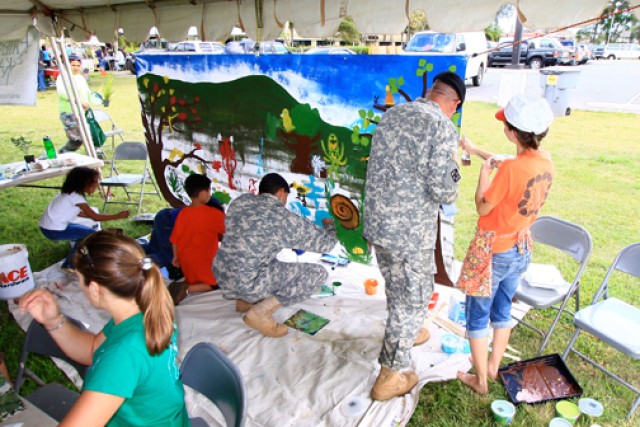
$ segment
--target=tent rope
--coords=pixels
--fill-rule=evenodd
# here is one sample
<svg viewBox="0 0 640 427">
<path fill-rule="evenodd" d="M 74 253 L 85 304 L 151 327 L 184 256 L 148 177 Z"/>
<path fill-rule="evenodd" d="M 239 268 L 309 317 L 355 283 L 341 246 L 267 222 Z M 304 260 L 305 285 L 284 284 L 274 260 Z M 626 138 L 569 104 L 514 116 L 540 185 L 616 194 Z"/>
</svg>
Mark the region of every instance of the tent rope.
<svg viewBox="0 0 640 427">
<path fill-rule="evenodd" d="M 615 11 L 605 15 L 601 15 L 597 17 L 588 19 L 583 21 L 559 28 L 547 33 L 547 35 L 557 33 L 576 27 L 580 27 L 593 22 L 613 16 L 634 10 L 640 8 L 640 4 L 636 6 L 632 6 L 626 9 Z M 534 36 L 510 43 L 501 45 L 483 52 L 475 53 L 472 56 L 474 57 L 483 54 L 493 52 L 498 50 L 510 46 L 514 46 L 543 36 Z"/>
</svg>

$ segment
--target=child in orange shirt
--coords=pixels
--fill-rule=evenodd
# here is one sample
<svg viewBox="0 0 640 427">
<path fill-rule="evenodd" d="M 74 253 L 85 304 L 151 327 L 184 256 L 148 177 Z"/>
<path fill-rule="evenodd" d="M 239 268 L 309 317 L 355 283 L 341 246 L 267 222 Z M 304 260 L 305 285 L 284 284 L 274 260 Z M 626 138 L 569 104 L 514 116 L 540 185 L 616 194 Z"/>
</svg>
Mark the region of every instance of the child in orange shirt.
<svg viewBox="0 0 640 427">
<path fill-rule="evenodd" d="M 172 284 L 169 289 L 176 305 L 190 293 L 197 292 L 206 292 L 218 289 L 217 282 L 212 272 L 212 263 L 218 249 L 218 241 L 225 231 L 224 219 L 226 215 L 220 210 L 207 205 L 211 198 L 211 181 L 206 175 L 192 174 L 187 177 L 184 184 L 185 189 L 192 201 L 191 205 L 182 209 L 178 216 L 170 238 L 173 247 L 174 257 L 172 263 L 175 267 L 180 267 L 185 277 L 185 282 Z"/>
<path fill-rule="evenodd" d="M 456 377 L 480 394 L 488 394 L 488 378 L 496 379 L 501 360 L 508 343 L 513 322 L 511 316 L 512 299 L 522 276 L 529 264 L 531 247 L 528 229 L 536 219 L 546 199 L 553 180 L 554 167 L 549 154 L 539 148 L 554 118 L 553 113 L 543 98 L 529 94 L 514 95 L 505 108 L 496 112 L 496 118 L 504 123 L 504 134 L 516 150 L 516 158 L 500 161 L 467 140 L 462 141 L 463 149 L 486 159 L 481 169 L 475 197 L 476 207 L 479 216 L 477 232 L 468 252 L 476 261 L 465 268 L 466 259 L 462 269 L 458 286 L 464 288 L 466 293 L 466 334 L 470 342 L 475 375 L 459 371 Z M 493 329 L 492 354 L 488 354 L 489 321 Z M 489 175 L 496 171 L 492 180 Z M 489 251 L 491 256 L 482 256 Z M 492 269 L 484 268 L 490 264 Z"/>
</svg>

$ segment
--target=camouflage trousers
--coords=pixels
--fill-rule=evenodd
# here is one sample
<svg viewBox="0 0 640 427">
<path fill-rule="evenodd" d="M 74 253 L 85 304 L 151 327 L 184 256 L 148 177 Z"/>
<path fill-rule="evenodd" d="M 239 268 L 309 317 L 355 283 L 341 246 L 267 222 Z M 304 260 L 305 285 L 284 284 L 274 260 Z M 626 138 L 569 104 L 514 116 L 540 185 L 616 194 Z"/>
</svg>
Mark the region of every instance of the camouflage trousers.
<svg viewBox="0 0 640 427">
<path fill-rule="evenodd" d="M 435 263 L 433 250 L 412 254 L 393 252 L 375 244 L 375 251 L 378 265 L 385 280 L 386 295 L 388 315 L 382 349 L 379 358 L 379 363 L 384 367 L 394 370 L 400 370 L 412 367 L 411 350 L 418 332 L 426 317 L 428 302 L 433 292 Z"/>
<path fill-rule="evenodd" d="M 75 116 L 71 113 L 60 113 L 60 119 L 64 127 L 67 139 L 66 143 L 60 150 L 61 153 L 66 152 L 75 151 L 82 146 L 82 140 L 80 131 L 79 126 L 75 119 Z"/>
<path fill-rule="evenodd" d="M 230 299 L 241 299 L 254 303 L 270 296 L 275 296 L 284 307 L 306 300 L 327 280 L 328 274 L 327 270 L 319 264 L 305 263 L 287 263 L 274 260 L 265 269 L 261 270 L 260 275 L 244 289 L 240 287 L 233 288 L 225 285 L 225 283 L 219 283 L 225 298 Z"/>
</svg>

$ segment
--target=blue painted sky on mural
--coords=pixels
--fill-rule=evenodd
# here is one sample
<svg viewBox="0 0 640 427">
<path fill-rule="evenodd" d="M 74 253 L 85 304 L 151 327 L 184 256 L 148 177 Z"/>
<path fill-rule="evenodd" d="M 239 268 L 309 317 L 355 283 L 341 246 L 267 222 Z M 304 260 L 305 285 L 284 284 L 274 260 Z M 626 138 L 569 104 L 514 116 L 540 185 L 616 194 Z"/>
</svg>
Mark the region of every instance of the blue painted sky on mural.
<svg viewBox="0 0 640 427">
<path fill-rule="evenodd" d="M 434 56 L 427 57 L 402 55 L 264 55 L 260 56 L 248 55 L 156 54 L 142 54 L 137 55 L 138 75 L 150 73 L 188 82 L 223 82 L 250 75 L 266 75 L 278 82 L 297 100 L 318 109 L 323 119 L 335 125 L 350 126 L 358 116 L 357 111 L 361 109 L 373 109 L 374 97 L 378 97 L 378 103 L 384 104 L 385 88 L 390 78 L 404 78 L 402 89 L 413 100 L 421 95 L 423 87 L 422 78 L 415 75 L 420 59 L 424 58 L 433 65 L 433 71 L 428 73 L 429 84 L 435 75 L 454 66 L 458 74 L 464 75 L 465 59 L 460 55 Z M 403 97 L 396 93 L 393 98 L 396 103 L 406 102 Z"/>
</svg>

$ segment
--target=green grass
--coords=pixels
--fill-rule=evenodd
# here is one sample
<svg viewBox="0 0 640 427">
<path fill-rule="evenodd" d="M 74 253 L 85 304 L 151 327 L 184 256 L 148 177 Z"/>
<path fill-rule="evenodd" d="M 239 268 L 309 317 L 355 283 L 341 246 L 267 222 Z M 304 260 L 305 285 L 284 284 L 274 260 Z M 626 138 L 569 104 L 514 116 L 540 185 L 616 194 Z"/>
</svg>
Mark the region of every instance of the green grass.
<svg viewBox="0 0 640 427">
<path fill-rule="evenodd" d="M 582 281 L 581 304 L 588 305 L 616 253 L 626 245 L 639 241 L 640 220 L 637 214 L 640 210 L 640 146 L 637 135 L 639 115 L 574 111 L 571 116 L 557 118 L 542 147 L 551 152 L 556 166 L 555 182 L 542 214 L 557 216 L 584 226 L 593 236 L 594 250 Z M 50 190 L 13 188 L 0 190 L 2 243 L 24 243 L 28 246 L 32 270 L 38 271 L 63 258 L 69 246 L 45 240 L 37 228 L 37 220 L 55 192 Z M 487 397 L 477 396 L 457 381 L 428 384 L 422 389 L 418 406 L 409 426 L 428 426 L 494 425 L 488 406 L 492 400 L 507 397 L 501 383 L 492 383 Z M 56 93 L 51 90 L 38 94 L 37 107 L 0 107 L 3 124 L 0 130 L 0 162 L 18 161 L 23 155 L 11 142 L 10 138 L 21 136 L 31 140 L 40 154 L 43 135 L 50 135 L 57 148 L 64 144 L 64 133 L 58 118 Z M 573 355 L 568 358 L 568 365 L 584 390 L 584 396 L 592 397 L 603 403 L 606 412 L 597 422 L 601 425 L 629 426 L 640 425 L 638 413 L 629 423 L 625 418 L 635 395 Z M 474 142 L 497 153 L 513 153 L 513 149 L 503 134 L 502 125 L 493 118 L 497 106 L 489 103 L 471 102 L 465 106 L 463 130 Z M 144 141 L 134 77 L 120 73 L 114 77 L 114 93 L 110 107 L 106 109 L 119 127 L 126 130 L 125 140 Z M 462 259 L 472 236 L 477 218 L 473 202 L 480 161 L 474 157 L 472 166 L 463 168 L 456 222 L 456 258 Z M 640 364 L 592 339 L 580 338 L 577 347 L 636 385 Z M 4 304 L 0 304 L 0 350 L 5 352 L 10 371 L 15 374 L 23 335 Z M 553 404 L 519 405 L 513 426 L 546 425 L 554 415 Z M 515 327 L 510 343 L 527 358 L 534 357 L 540 338 L 525 328 Z M 562 353 L 573 331 L 571 319 L 563 318 L 544 353 Z M 557 264 L 567 278 L 575 272 L 573 262 L 563 260 L 555 253 L 539 247 L 534 252 L 534 262 Z M 615 293 L 640 306 L 639 284 L 617 276 L 613 278 Z M 34 370 L 46 380 L 62 381 L 63 376 L 49 360 L 42 359 Z M 125 220 L 109 223 L 133 235 L 143 235 L 150 228 Z M 545 310 L 530 313 L 527 318 L 543 326 L 556 312 Z M 152 212 L 165 205 L 150 196 L 145 196 L 145 211 Z M 90 86 L 98 91 L 104 78 L 92 73 Z M 102 199 L 93 195 L 89 203 L 101 208 Z M 576 425 L 589 426 L 588 420 L 582 418 Z M 61 179 L 50 181 L 59 184 Z"/>
</svg>

